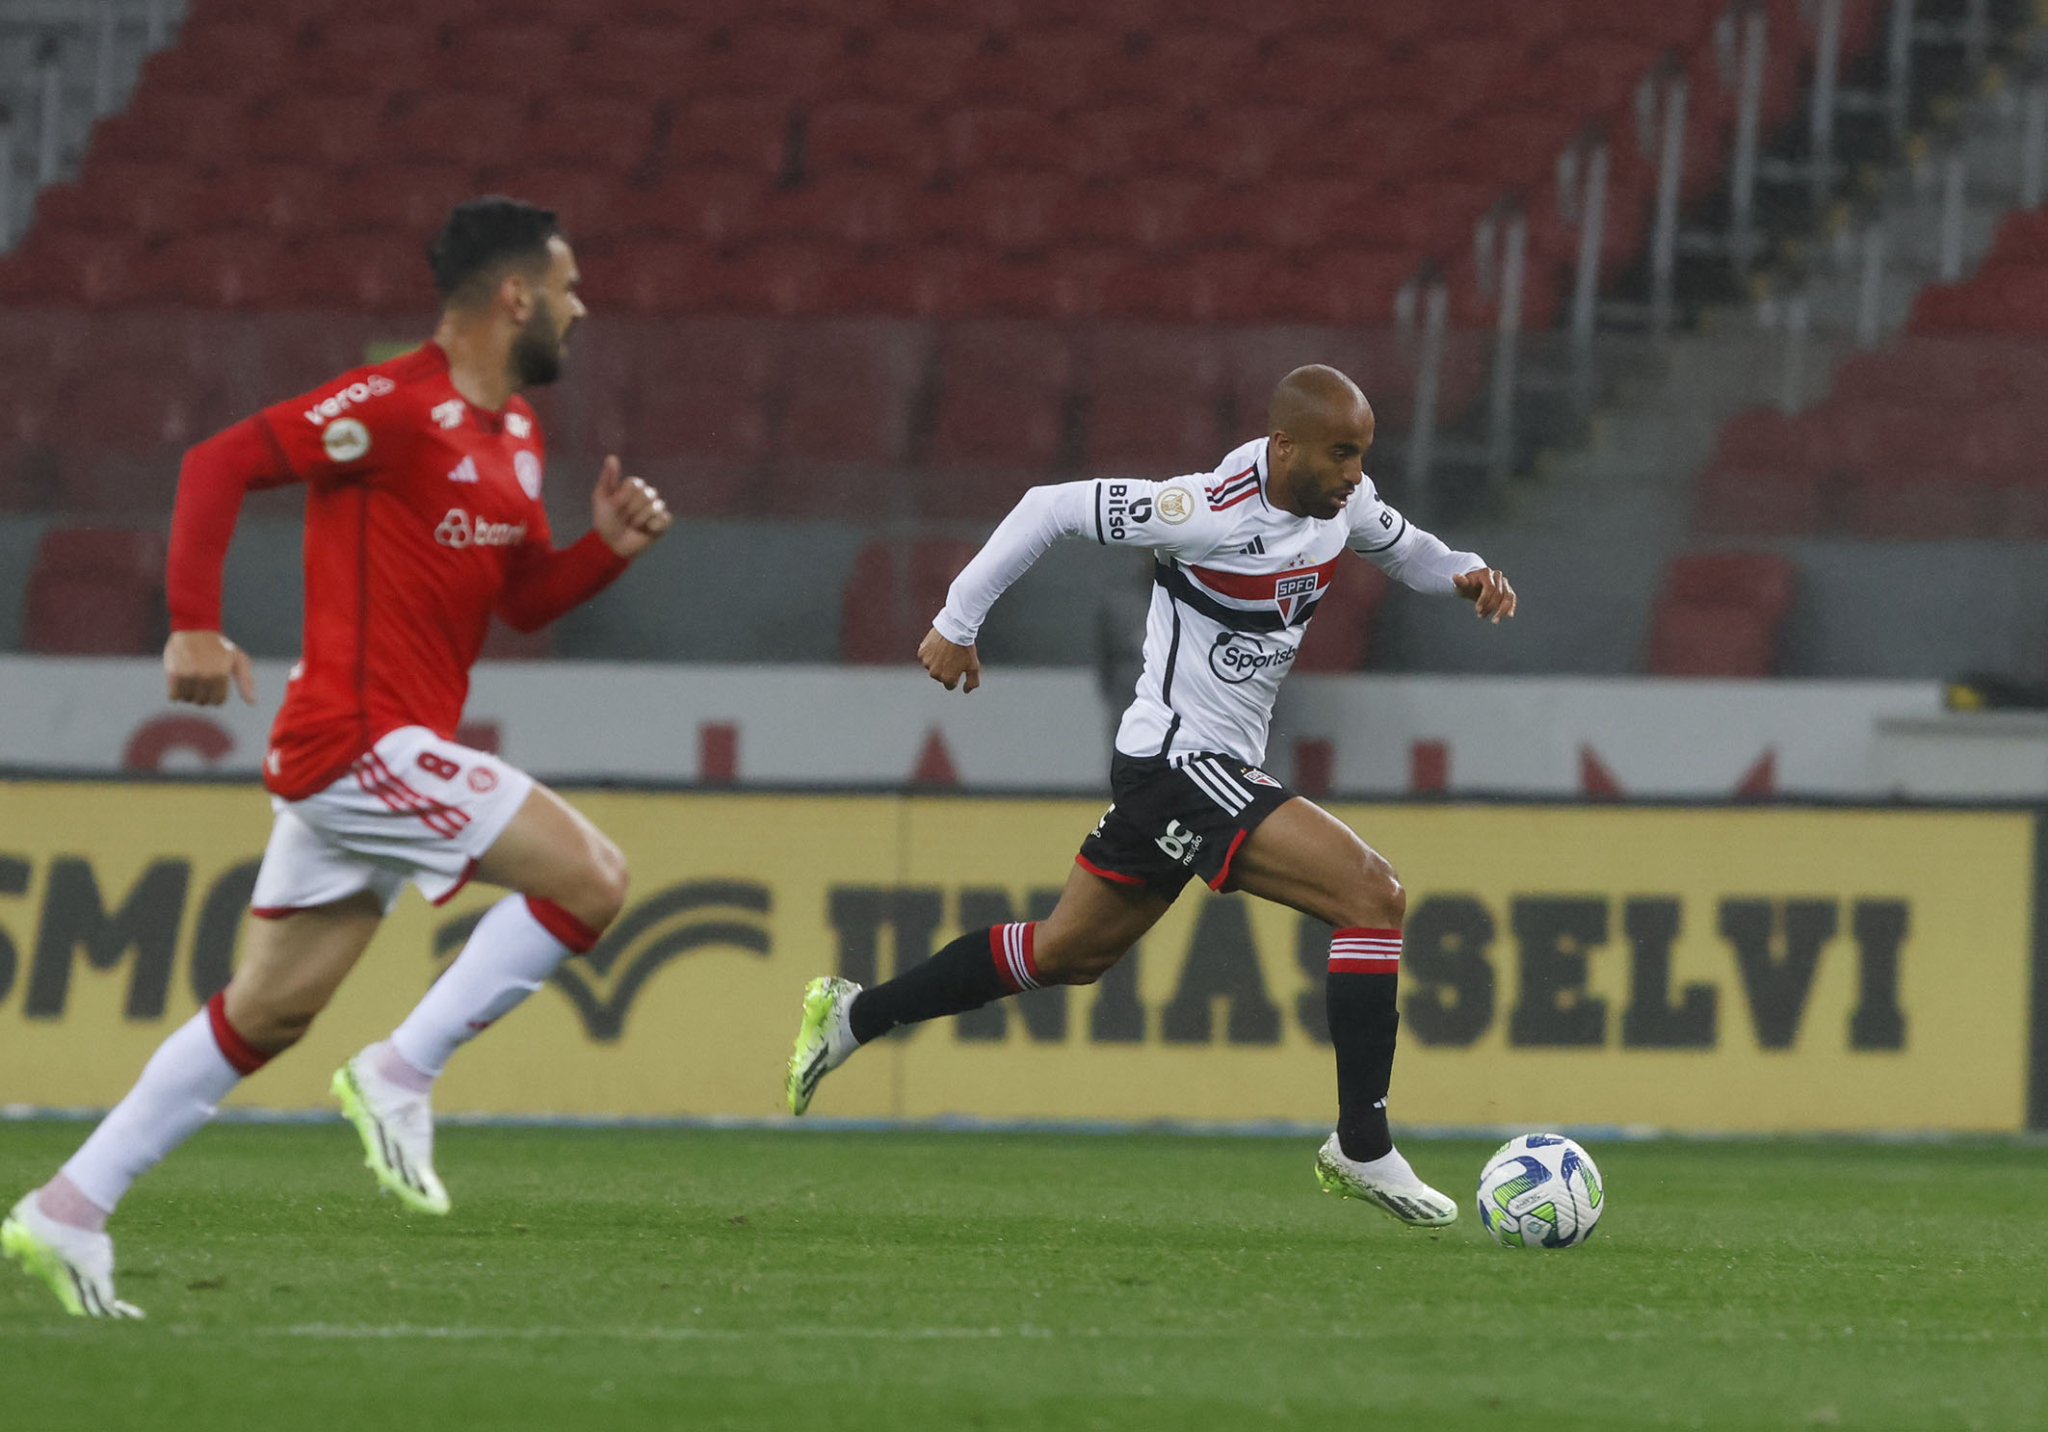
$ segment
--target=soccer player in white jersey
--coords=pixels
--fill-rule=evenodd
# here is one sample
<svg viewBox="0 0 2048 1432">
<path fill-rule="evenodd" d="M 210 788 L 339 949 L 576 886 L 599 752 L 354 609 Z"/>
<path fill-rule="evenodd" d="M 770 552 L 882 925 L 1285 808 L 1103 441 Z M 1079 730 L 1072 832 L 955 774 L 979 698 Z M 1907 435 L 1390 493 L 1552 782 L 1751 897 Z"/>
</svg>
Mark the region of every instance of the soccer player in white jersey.
<svg viewBox="0 0 2048 1432">
<path fill-rule="evenodd" d="M 978 632 L 994 600 L 1062 536 L 1154 551 L 1156 564 L 1142 678 L 1117 734 L 1110 775 L 1115 802 L 1083 844 L 1057 906 L 1047 919 L 970 931 L 918 966 L 870 990 L 836 977 L 811 981 L 786 1086 L 791 1113 L 804 1113 L 824 1075 L 891 1027 L 964 1012 L 1029 988 L 1095 982 L 1157 922 L 1190 878 L 1271 899 L 1333 925 L 1326 999 L 1338 1080 L 1338 1126 L 1316 1155 L 1315 1172 L 1324 1189 L 1370 1202 L 1410 1225 L 1453 1223 L 1458 1203 L 1425 1183 L 1392 1145 L 1385 1109 L 1399 1019 L 1395 999 L 1405 894 L 1390 864 L 1343 824 L 1260 769 L 1274 701 L 1312 615 L 1348 548 L 1413 588 L 1473 600 L 1478 617 L 1496 622 L 1515 613 L 1516 595 L 1505 577 L 1473 553 L 1454 551 L 1383 502 L 1361 469 L 1375 423 L 1364 394 L 1343 373 L 1318 365 L 1294 370 L 1274 390 L 1268 436 L 1235 449 L 1212 474 L 1164 481 L 1092 480 L 1032 488 L 958 577 L 918 653 L 928 672 L 949 690 L 979 686 Z"/>
</svg>

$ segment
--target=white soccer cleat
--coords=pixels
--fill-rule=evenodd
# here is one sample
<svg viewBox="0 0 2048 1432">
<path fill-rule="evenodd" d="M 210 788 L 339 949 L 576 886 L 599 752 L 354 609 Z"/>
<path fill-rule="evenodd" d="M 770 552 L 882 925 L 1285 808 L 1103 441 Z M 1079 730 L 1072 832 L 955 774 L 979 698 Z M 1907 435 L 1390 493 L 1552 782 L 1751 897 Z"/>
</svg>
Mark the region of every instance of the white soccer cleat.
<svg viewBox="0 0 2048 1432">
<path fill-rule="evenodd" d="M 1438 1227 L 1454 1223 L 1458 1215 L 1458 1203 L 1420 1180 L 1397 1149 L 1367 1163 L 1346 1158 L 1334 1132 L 1320 1149 L 1315 1160 L 1315 1175 L 1324 1191 L 1372 1203 L 1409 1226 Z"/>
<path fill-rule="evenodd" d="M 863 990 L 860 984 L 838 977 L 822 977 L 811 980 L 805 989 L 802 1021 L 787 1071 L 786 1090 L 788 1108 L 794 1116 L 805 1113 L 824 1074 L 840 1066 L 859 1046 L 850 1029 L 849 1012 L 854 999 Z"/>
<path fill-rule="evenodd" d="M 381 1183 L 410 1208 L 423 1213 L 444 1215 L 450 1211 L 450 1198 L 432 1167 L 433 1123 L 430 1096 L 395 1085 L 376 1071 L 368 1049 L 351 1058 L 335 1074 L 330 1088 L 363 1141 L 366 1165 Z"/>
<path fill-rule="evenodd" d="M 143 1310 L 118 1298 L 114 1291 L 112 1239 L 104 1232 L 95 1232 L 52 1220 L 39 1209 L 34 1191 L 21 1198 L 0 1226 L 0 1253 L 46 1283 L 71 1315 L 78 1316 L 142 1319 Z"/>
</svg>

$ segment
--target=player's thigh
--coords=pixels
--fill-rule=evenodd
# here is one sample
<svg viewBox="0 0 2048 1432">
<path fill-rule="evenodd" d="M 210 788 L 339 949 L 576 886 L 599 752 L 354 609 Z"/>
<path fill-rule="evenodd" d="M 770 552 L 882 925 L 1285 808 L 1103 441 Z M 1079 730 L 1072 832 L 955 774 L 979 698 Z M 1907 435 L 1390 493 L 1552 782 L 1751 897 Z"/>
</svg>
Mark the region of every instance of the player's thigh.
<svg viewBox="0 0 2048 1432">
<path fill-rule="evenodd" d="M 1272 812 L 1247 838 L 1232 867 L 1231 887 L 1287 906 L 1337 926 L 1398 927 L 1405 912 L 1405 896 L 1390 864 L 1342 822 L 1307 799 L 1295 797 Z"/>
<path fill-rule="evenodd" d="M 546 786 L 536 783 L 515 815 L 479 860 L 476 875 L 485 881 L 561 905 L 589 925 L 601 929 L 615 917 L 626 896 L 627 866 L 622 852 L 593 823 Z"/>
<path fill-rule="evenodd" d="M 293 1041 L 327 1003 L 368 946 L 383 917 L 383 898 L 369 889 L 326 905 L 297 910 L 274 918 L 252 917 L 242 939 L 242 948 L 225 995 L 225 1013 L 233 1028 L 262 1049 Z"/>
<path fill-rule="evenodd" d="M 1063 983 L 1090 983 L 1118 961 L 1171 907 L 1169 899 L 1147 888 L 1118 884 L 1074 865 L 1055 909 L 1039 925 L 1033 936 L 1033 956 L 1042 978 Z"/>
</svg>

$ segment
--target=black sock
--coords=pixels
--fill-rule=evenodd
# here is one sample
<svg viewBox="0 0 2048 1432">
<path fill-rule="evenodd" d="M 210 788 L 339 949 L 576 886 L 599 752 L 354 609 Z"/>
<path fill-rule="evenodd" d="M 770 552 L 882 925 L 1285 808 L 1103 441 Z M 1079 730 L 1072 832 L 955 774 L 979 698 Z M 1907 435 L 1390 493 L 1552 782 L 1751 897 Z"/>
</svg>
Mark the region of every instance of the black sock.
<svg viewBox="0 0 2048 1432">
<path fill-rule="evenodd" d="M 1326 1000 L 1338 1081 L 1339 1113 L 1336 1132 L 1346 1158 L 1368 1162 L 1393 1150 L 1384 1103 L 1389 1087 L 1399 1019 L 1397 1001 L 1399 932 L 1375 929 L 1340 929 L 1333 935 L 1330 967 L 1326 979 Z"/>
<path fill-rule="evenodd" d="M 998 998 L 1038 986 L 1036 966 L 1032 958 L 1032 924 L 1017 924 L 977 929 L 960 936 L 918 966 L 857 996 L 847 1015 L 853 1036 L 863 1044 L 895 1027 L 975 1010 Z"/>
</svg>

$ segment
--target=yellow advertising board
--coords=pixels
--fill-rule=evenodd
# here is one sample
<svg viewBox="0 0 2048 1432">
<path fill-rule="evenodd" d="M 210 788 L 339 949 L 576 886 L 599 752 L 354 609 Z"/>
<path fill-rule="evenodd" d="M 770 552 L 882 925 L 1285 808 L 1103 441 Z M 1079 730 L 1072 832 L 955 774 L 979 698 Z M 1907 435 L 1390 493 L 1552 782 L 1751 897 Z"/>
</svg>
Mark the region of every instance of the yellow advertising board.
<svg viewBox="0 0 2048 1432">
<path fill-rule="evenodd" d="M 2027 1126 L 2035 1071 L 2036 816 L 2012 811 L 1337 804 L 1333 810 L 1394 862 L 1410 892 L 1392 1114 L 1409 1125 L 1639 1125 L 1688 1130 L 2013 1130 Z M 440 1109 L 514 1115 L 773 1115 L 804 980 L 820 972 L 884 978 L 968 929 L 1045 913 L 1101 803 L 1060 799 L 585 791 L 571 795 L 629 854 L 634 886 L 627 910 L 599 948 L 566 964 L 551 987 L 458 1056 L 436 1095 Z M 1333 1116 L 1334 1086 L 1321 1003 L 1327 931 L 1292 911 L 1194 887 L 1111 975 L 1094 987 L 1048 990 L 894 1036 L 864 1051 L 820 1092 L 817 1113 L 842 1116 L 1325 1121 Z M 227 977 L 270 811 L 259 790 L 224 785 L 17 782 L 0 786 L 0 1106 L 101 1107 L 119 1097 L 157 1042 Z M 235 1102 L 285 1110 L 321 1108 L 334 1064 L 396 1023 L 451 956 L 493 892 L 473 889 L 439 910 L 408 894 L 306 1043 L 244 1085 Z"/>
</svg>

